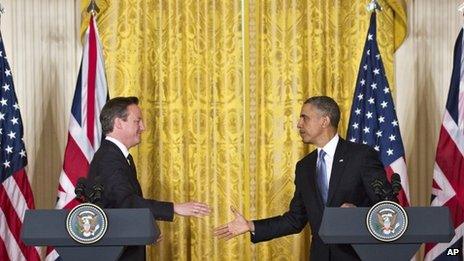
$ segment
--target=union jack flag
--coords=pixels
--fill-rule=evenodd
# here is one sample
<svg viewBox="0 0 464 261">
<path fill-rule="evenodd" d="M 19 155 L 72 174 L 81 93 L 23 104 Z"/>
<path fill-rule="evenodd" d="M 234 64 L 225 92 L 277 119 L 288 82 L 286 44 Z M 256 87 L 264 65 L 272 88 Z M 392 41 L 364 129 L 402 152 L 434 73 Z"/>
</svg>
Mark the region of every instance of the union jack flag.
<svg viewBox="0 0 464 261">
<path fill-rule="evenodd" d="M 34 200 L 33 195 L 25 169 L 27 162 L 27 157 L 23 137 L 23 129 L 22 120 L 16 95 L 11 72 L 6 56 L 2 37 L 0 36 L 0 178 L 1 182 L 0 191 L 0 260 L 40 260 L 39 252 L 37 248 L 26 246 L 20 238 L 20 232 L 26 209 L 34 209 Z"/>
<path fill-rule="evenodd" d="M 401 205 L 405 206 L 409 206 L 409 191 L 407 171 L 405 159 L 405 154 L 395 109 L 392 97 L 379 50 L 376 37 L 376 15 L 374 11 L 371 16 L 369 29 L 366 39 L 357 79 L 349 123 L 347 137 L 352 142 L 363 143 L 371 146 L 379 153 L 380 159 L 390 180 L 393 173 L 398 173 L 401 178 L 402 189 L 398 197 Z"/>
<path fill-rule="evenodd" d="M 463 28 L 461 30 L 455 44 L 453 68 L 449 92 L 437 147 L 432 187 L 432 197 L 431 206 L 445 206 L 449 208 L 455 230 L 455 237 L 448 243 L 426 244 L 426 251 L 425 260 L 450 260 L 450 258 L 455 258 L 452 260 L 463 260 L 464 208 L 464 84 L 462 62 L 464 58 L 462 50 L 463 46 Z M 451 248 L 460 250 L 459 256 L 455 257 L 447 256 L 447 250 Z"/>
<path fill-rule="evenodd" d="M 75 187 L 79 178 L 87 176 L 89 166 L 94 154 L 100 145 L 102 137 L 102 131 L 99 116 L 102 109 L 107 100 L 108 93 L 104 67 L 103 55 L 95 18 L 92 14 L 86 33 L 81 64 L 71 109 L 71 114 L 69 122 L 68 140 L 65 151 L 63 166 L 59 180 L 57 209 L 70 209 L 80 203 L 75 198 Z M 56 252 L 48 250 L 47 260 L 55 260 L 58 256 Z"/>
</svg>

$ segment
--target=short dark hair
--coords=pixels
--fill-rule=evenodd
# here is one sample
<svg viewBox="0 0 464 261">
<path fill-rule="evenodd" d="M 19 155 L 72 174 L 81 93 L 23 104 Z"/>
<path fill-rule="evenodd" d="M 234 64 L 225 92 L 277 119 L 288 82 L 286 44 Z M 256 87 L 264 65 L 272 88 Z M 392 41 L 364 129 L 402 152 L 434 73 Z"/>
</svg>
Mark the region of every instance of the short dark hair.
<svg viewBox="0 0 464 261">
<path fill-rule="evenodd" d="M 340 110 L 338 104 L 331 97 L 325 96 L 315 96 L 307 99 L 304 103 L 305 104 L 309 104 L 313 105 L 326 116 L 328 116 L 330 120 L 331 125 L 336 128 L 338 128 L 338 126 L 340 119 Z"/>
<path fill-rule="evenodd" d="M 114 123 L 115 118 L 119 118 L 125 121 L 128 115 L 127 110 L 128 106 L 133 105 L 133 104 L 138 105 L 139 101 L 137 97 L 115 97 L 117 98 L 110 99 L 104 106 L 101 112 L 100 116 L 100 120 L 102 127 L 102 131 L 104 135 L 105 135 L 113 131 Z"/>
</svg>

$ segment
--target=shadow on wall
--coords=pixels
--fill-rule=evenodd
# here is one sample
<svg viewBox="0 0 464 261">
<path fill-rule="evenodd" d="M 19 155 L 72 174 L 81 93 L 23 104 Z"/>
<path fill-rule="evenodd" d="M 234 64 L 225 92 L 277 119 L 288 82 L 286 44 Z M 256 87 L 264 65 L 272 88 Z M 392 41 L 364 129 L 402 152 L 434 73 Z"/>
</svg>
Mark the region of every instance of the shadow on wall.
<svg viewBox="0 0 464 261">
<path fill-rule="evenodd" d="M 417 162 L 415 170 L 412 174 L 412 178 L 418 182 L 413 183 L 418 187 L 414 190 L 421 193 L 425 192 L 428 196 L 431 192 L 431 188 L 436 147 L 442 116 L 440 112 L 439 104 L 438 100 L 441 94 L 437 93 L 440 88 L 435 85 L 436 81 L 433 77 L 434 73 L 429 62 L 417 61 L 419 68 L 424 66 L 422 77 L 417 77 L 417 108 L 415 117 L 416 135 L 414 139 L 414 143 L 411 158 L 415 158 L 414 161 Z M 416 205 L 428 206 L 430 202 L 428 197 L 425 202 L 416 202 Z M 417 199 L 419 195 L 413 198 Z"/>
<path fill-rule="evenodd" d="M 35 115 L 40 115 L 43 121 L 37 123 L 36 129 L 41 131 L 37 132 L 36 141 L 37 148 L 34 153 L 35 163 L 32 169 L 33 177 L 32 187 L 34 194 L 36 209 L 47 209 L 54 208 L 56 201 L 59 176 L 62 166 L 62 150 L 59 145 L 60 135 L 64 135 L 57 132 L 57 119 L 62 118 L 62 112 L 55 101 L 58 97 L 62 97 L 61 90 L 58 86 L 57 71 L 52 67 L 42 73 L 50 77 L 49 82 L 43 79 L 42 86 L 51 86 L 47 89 L 48 93 L 42 97 L 47 100 L 43 102 L 41 107 L 36 108 Z"/>
</svg>

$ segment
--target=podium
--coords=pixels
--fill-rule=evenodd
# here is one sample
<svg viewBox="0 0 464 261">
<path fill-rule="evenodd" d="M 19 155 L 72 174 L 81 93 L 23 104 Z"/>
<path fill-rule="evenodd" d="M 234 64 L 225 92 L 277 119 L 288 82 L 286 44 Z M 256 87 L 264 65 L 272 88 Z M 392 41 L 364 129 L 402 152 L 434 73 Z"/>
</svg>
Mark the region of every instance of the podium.
<svg viewBox="0 0 464 261">
<path fill-rule="evenodd" d="M 159 236 L 160 232 L 149 209 L 104 209 L 108 220 L 108 228 L 105 234 L 98 242 L 91 244 L 81 244 L 71 238 L 66 229 L 66 219 L 70 210 L 62 209 L 64 210 L 27 210 L 25 216 L 21 234 L 21 238 L 26 245 L 39 246 L 53 246 L 63 260 L 67 261 L 82 260 L 117 260 L 123 251 L 124 246 L 133 245 L 145 245 L 154 243 Z"/>
<path fill-rule="evenodd" d="M 359 256 L 363 260 L 373 260 L 377 261 L 386 260 L 390 261 L 395 260 L 410 260 L 417 251 L 422 243 L 429 243 L 448 242 L 454 237 L 454 228 L 452 227 L 450 215 L 448 208 L 444 207 L 411 207 L 405 208 L 408 218 L 408 226 L 402 237 L 395 241 L 391 242 L 385 242 L 375 239 L 369 232 L 366 223 L 366 219 L 369 208 L 333 208 L 327 207 L 324 212 L 322 223 L 318 234 L 325 244 L 351 244 Z"/>
</svg>

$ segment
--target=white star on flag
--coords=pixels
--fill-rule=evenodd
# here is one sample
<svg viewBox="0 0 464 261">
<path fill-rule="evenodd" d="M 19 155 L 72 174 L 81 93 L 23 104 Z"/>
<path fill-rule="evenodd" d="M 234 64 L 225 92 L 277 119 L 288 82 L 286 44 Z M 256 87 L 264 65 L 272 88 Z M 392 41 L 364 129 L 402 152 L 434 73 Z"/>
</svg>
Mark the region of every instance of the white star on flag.
<svg viewBox="0 0 464 261">
<path fill-rule="evenodd" d="M 9 121 L 11 121 L 13 125 L 18 124 L 18 118 L 14 117 Z"/>
<path fill-rule="evenodd" d="M 15 138 L 16 133 L 12 131 L 9 131 L 11 132 L 6 135 L 11 139 L 15 139 L 16 137 Z"/>
<path fill-rule="evenodd" d="M 9 168 L 10 166 L 10 161 L 6 160 L 3 164 L 5 168 Z"/>
</svg>

